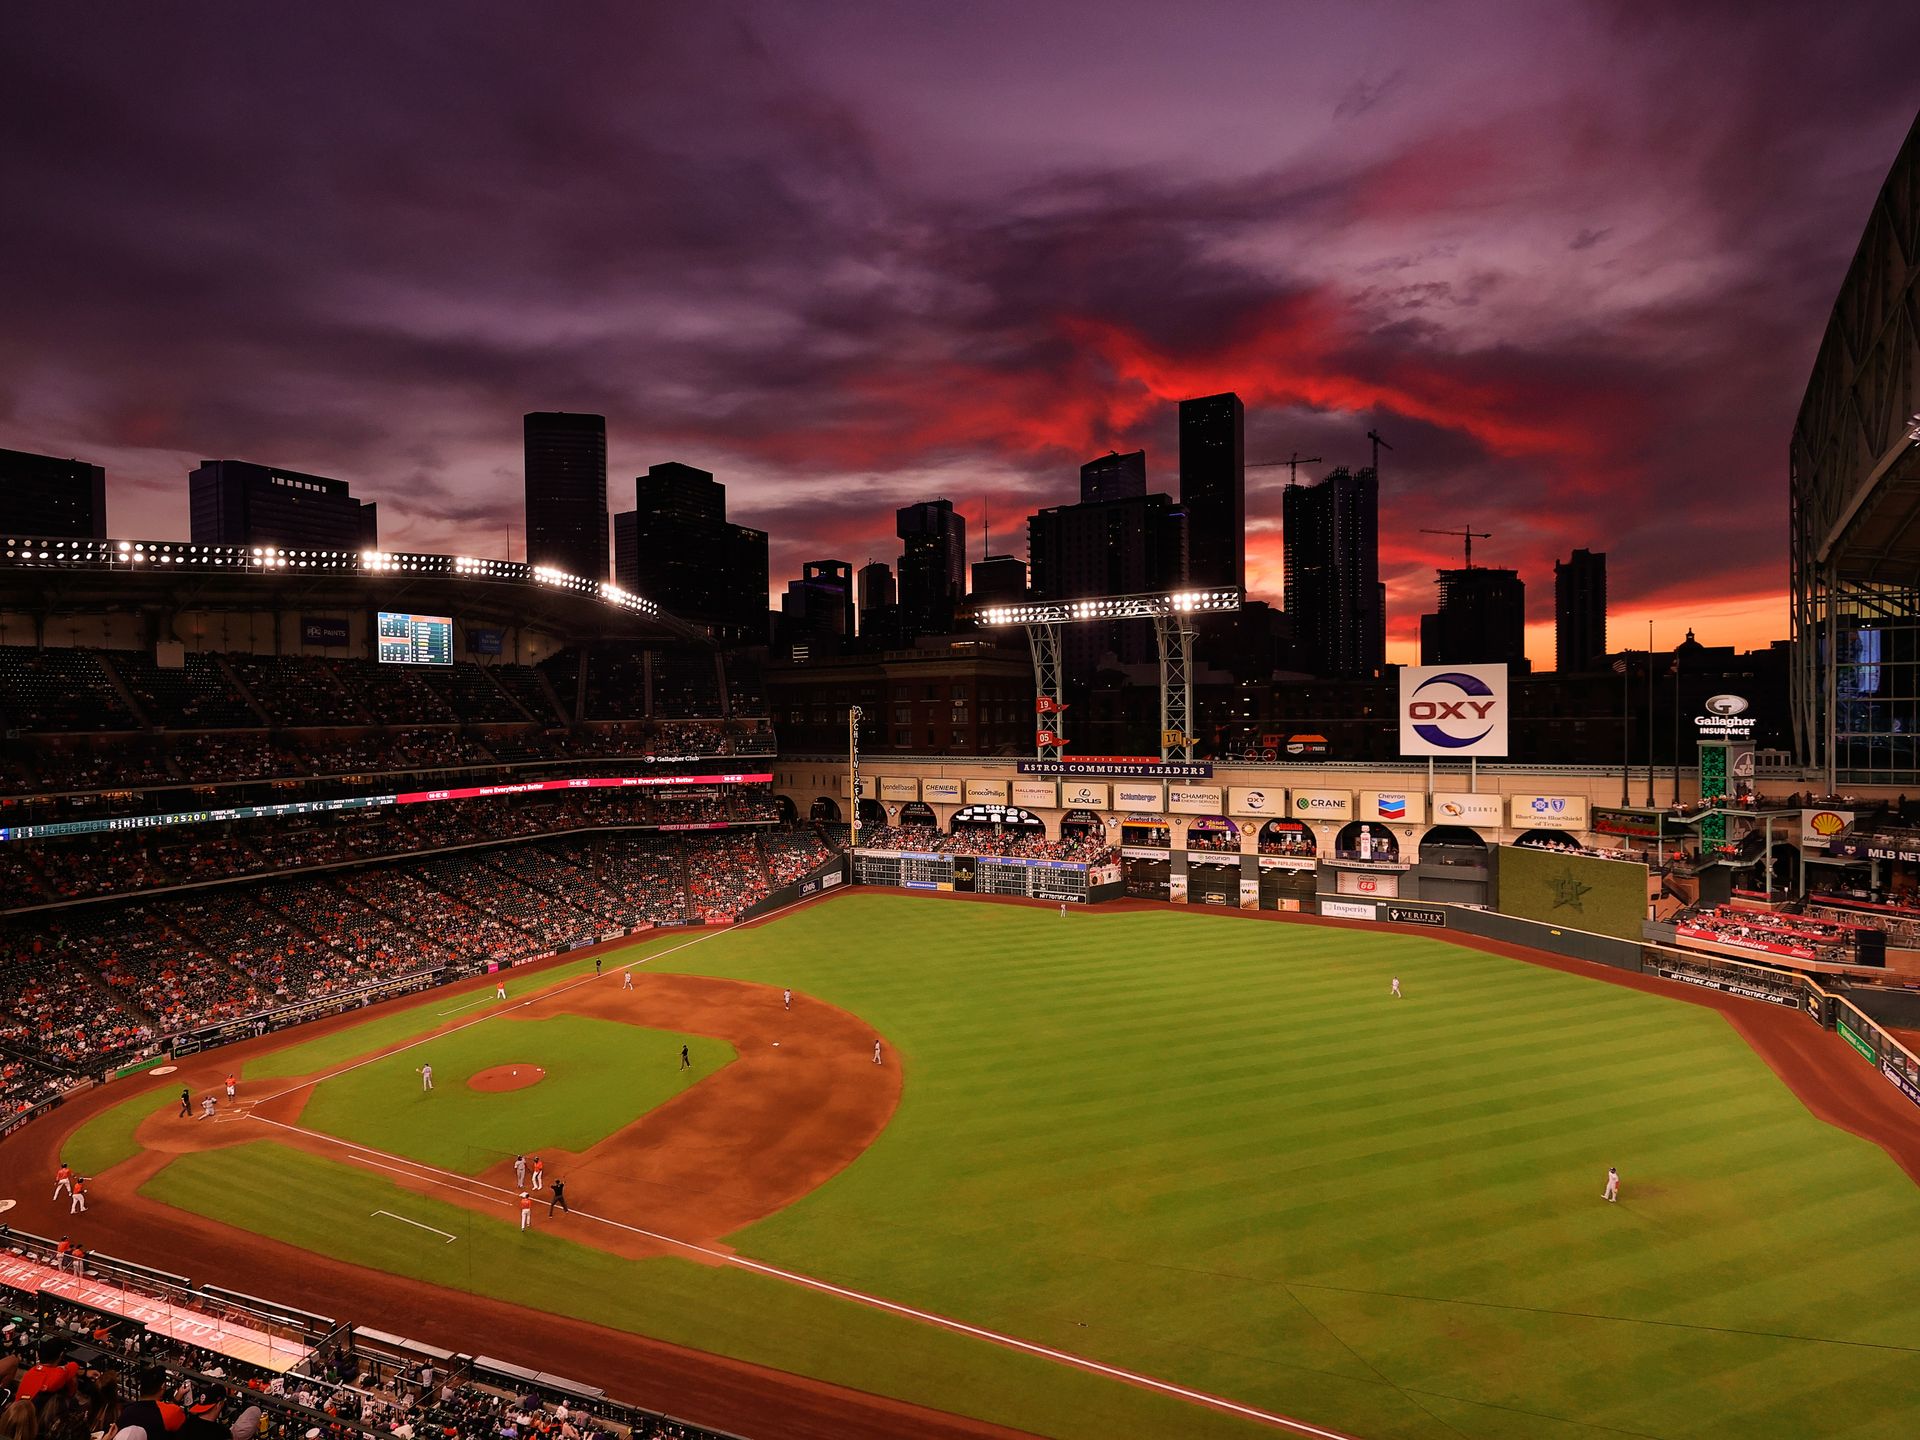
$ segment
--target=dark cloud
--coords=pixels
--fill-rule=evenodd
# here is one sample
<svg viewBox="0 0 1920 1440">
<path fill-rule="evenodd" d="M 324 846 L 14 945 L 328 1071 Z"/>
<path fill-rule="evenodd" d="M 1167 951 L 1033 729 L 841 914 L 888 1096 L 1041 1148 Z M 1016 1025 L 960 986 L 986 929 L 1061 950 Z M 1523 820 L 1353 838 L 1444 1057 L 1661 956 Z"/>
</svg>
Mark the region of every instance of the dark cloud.
<svg viewBox="0 0 1920 1440">
<path fill-rule="evenodd" d="M 904 40 L 892 13 L 823 4 L 799 27 L 781 7 L 491 4 L 446 9 L 366 4 L 12 7 L 0 19 L 0 194 L 0 443 L 96 456 L 110 466 L 116 531 L 183 532 L 185 469 L 201 456 L 244 455 L 353 479 L 396 542 L 488 551 L 519 512 L 519 414 L 562 406 L 609 415 L 615 506 L 631 503 L 624 477 L 668 457 L 715 469 L 739 517 L 774 533 L 776 583 L 806 558 L 892 556 L 892 507 L 941 492 L 1011 541 L 1030 508 L 1072 498 L 1079 459 L 1145 444 L 1155 485 L 1175 487 L 1173 401 L 1228 387 L 1248 398 L 1250 456 L 1362 464 L 1369 423 L 1394 438 L 1383 501 L 1397 611 L 1416 611 L 1447 545 L 1418 529 L 1474 520 L 1545 594 L 1553 556 L 1578 543 L 1610 549 L 1616 601 L 1681 611 L 1699 595 L 1777 593 L 1784 579 L 1784 438 L 1834 289 L 1914 103 L 1905 68 L 1920 21 L 1892 3 L 1808 17 L 1800 7 L 1597 6 L 1583 16 L 1516 8 L 1487 41 L 1450 51 L 1363 10 L 1263 27 L 1244 8 L 1193 6 L 1181 34 L 1218 33 L 1223 46 L 1127 51 L 1125 15 L 1088 7 L 1100 45 L 1047 68 L 994 32 L 998 11 L 955 12 Z M 1251 477 L 1258 581 L 1277 578 L 1277 470 Z M 1215 64 L 1229 50 L 1270 56 L 1260 67 Z"/>
</svg>

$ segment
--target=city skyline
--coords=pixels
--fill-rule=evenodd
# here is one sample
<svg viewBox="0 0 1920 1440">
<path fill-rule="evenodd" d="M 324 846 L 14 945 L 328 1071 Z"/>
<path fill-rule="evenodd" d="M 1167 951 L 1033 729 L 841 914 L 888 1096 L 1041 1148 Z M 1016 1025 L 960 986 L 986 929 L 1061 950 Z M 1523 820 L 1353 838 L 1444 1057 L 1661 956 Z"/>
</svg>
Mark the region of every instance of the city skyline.
<svg viewBox="0 0 1920 1440">
<path fill-rule="evenodd" d="M 1027 514 L 1072 500 L 1082 462 L 1143 447 L 1158 489 L 1177 485 L 1176 401 L 1231 388 L 1246 401 L 1249 462 L 1310 453 L 1360 469 L 1371 425 L 1394 444 L 1381 465 L 1381 574 L 1389 589 L 1388 659 L 1407 660 L 1452 548 L 1427 525 L 1493 530 L 1475 557 L 1532 582 L 1527 653 L 1552 664 L 1551 564 L 1581 546 L 1609 552 L 1611 619 L 1623 638 L 1700 632 L 1747 648 L 1784 635 L 1786 440 L 1819 334 L 1888 154 L 1912 119 L 1897 37 L 1920 24 L 1892 5 L 1817 17 L 1679 15 L 1628 5 L 1541 16 L 1522 6 L 1269 13 L 1227 6 L 1115 27 L 1065 5 L 1035 18 L 1032 54 L 1008 54 L 985 7 L 933 37 L 880 11 L 831 6 L 809 27 L 752 5 L 697 17 L 585 11 L 565 47 L 580 81 L 559 95 L 512 69 L 537 20 L 503 6 L 462 30 L 352 6 L 325 16 L 157 16 L 111 4 L 90 15 L 10 14 L 0 104 L 21 140 L 0 162 L 12 194 L 36 197 L 1 242 L 13 322 L 0 342 L 0 445 L 104 464 L 115 534 L 185 536 L 187 470 L 214 454 L 342 478 L 380 510 L 389 547 L 498 553 L 509 522 L 520 550 L 520 414 L 542 408 L 606 413 L 615 492 L 653 464 L 678 460 L 715 473 L 741 522 L 771 532 L 775 590 L 812 558 L 897 558 L 888 520 L 899 506 L 944 494 L 977 530 L 983 506 L 1009 536 Z M 1279 601 L 1281 469 L 1248 472 L 1249 590 Z M 675 113 L 693 75 L 714 92 L 696 126 Z"/>
</svg>

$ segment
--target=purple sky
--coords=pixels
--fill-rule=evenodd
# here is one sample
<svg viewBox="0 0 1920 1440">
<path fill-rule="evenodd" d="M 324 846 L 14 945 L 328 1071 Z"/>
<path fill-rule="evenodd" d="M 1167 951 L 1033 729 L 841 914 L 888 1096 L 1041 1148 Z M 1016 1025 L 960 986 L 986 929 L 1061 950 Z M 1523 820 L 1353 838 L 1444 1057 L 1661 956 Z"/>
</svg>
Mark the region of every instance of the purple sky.
<svg viewBox="0 0 1920 1440">
<path fill-rule="evenodd" d="M 1364 464 L 1370 423 L 1387 434 L 1381 519 L 1392 658 L 1406 659 L 1436 563 L 1457 563 L 1457 546 L 1418 527 L 1475 524 L 1477 561 L 1518 566 L 1529 584 L 1532 654 L 1551 662 L 1551 559 L 1580 544 L 1610 552 L 1615 643 L 1673 642 L 1689 623 L 1709 642 L 1754 644 L 1784 633 L 1786 442 L 1818 337 L 1878 186 L 1920 103 L 1920 9 L 1908 4 L 1229 4 L 330 4 L 302 7 L 231 3 L 7 7 L 0 31 L 0 445 L 84 456 L 108 466 L 115 535 L 184 536 L 186 470 L 203 457 L 250 458 L 341 477 L 381 506 L 384 545 L 499 555 L 521 509 L 519 415 L 537 407 L 605 411 L 614 508 L 632 505 L 632 475 L 666 458 L 702 465 L 727 482 L 733 518 L 771 530 L 776 588 L 807 558 L 893 559 L 892 506 L 943 493 L 1020 554 L 1030 510 L 1072 498 L 1080 459 L 1144 444 L 1155 487 L 1176 488 L 1173 401 L 1229 387 L 1247 400 L 1250 461 L 1300 453 Z M 1251 590 L 1279 601 L 1279 469 L 1249 472 Z"/>
</svg>

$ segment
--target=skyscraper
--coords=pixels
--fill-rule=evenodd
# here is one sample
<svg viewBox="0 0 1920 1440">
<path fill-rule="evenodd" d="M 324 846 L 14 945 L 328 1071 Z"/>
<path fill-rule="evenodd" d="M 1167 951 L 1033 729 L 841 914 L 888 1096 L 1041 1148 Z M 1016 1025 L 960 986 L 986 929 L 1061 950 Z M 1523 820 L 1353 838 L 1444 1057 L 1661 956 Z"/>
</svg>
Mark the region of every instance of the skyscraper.
<svg viewBox="0 0 1920 1440">
<path fill-rule="evenodd" d="M 0 449 L 0 535 L 106 539 L 105 473 L 102 467 L 71 459 Z"/>
<path fill-rule="evenodd" d="M 1126 499 L 1050 507 L 1029 517 L 1030 594 L 1038 601 L 1154 592 L 1180 588 L 1187 583 L 1187 518 L 1180 506 L 1164 493 Z M 1063 636 L 1063 659 L 1069 681 L 1080 685 L 1090 679 L 1100 654 L 1110 652 L 1123 663 L 1151 663 L 1157 655 L 1151 624 L 1145 620 L 1072 624 Z"/>
<path fill-rule="evenodd" d="M 1146 456 L 1143 449 L 1123 454 L 1112 452 L 1083 464 L 1080 470 L 1080 501 L 1084 503 L 1133 498 L 1145 495 L 1147 491 Z"/>
<path fill-rule="evenodd" d="M 553 567 L 569 574 L 595 580 L 605 579 L 608 571 L 608 515 L 606 469 L 606 428 L 604 416 L 563 412 L 531 412 L 524 416 L 526 558 L 531 565 Z"/>
<path fill-rule="evenodd" d="M 193 543 L 215 545 L 270 545 L 287 548 L 351 551 L 377 547 L 377 505 L 352 498 L 346 481 L 235 460 L 206 460 L 189 474 L 190 539 Z"/>
<path fill-rule="evenodd" d="M 901 507 L 897 512 L 897 535 L 905 543 L 898 570 L 899 607 L 904 638 L 951 631 L 956 608 L 966 591 L 966 527 L 964 517 L 955 513 L 950 500 L 936 499 Z"/>
<path fill-rule="evenodd" d="M 1438 574 L 1438 611 L 1421 617 L 1421 664 L 1432 665 L 1504 663 L 1525 671 L 1525 587 L 1515 570 L 1478 567 L 1440 570 Z"/>
<path fill-rule="evenodd" d="M 1607 598 L 1606 553 L 1576 549 L 1567 561 L 1555 564 L 1556 669 L 1562 673 L 1590 670 L 1607 651 Z"/>
<path fill-rule="evenodd" d="M 1014 556 L 1001 554 L 987 556 L 971 566 L 971 593 L 975 604 L 1016 602 L 1025 598 L 1027 586 L 1027 564 Z"/>
<path fill-rule="evenodd" d="M 1311 673 L 1330 678 L 1371 678 L 1384 668 L 1384 589 L 1378 574 L 1378 490 L 1374 471 L 1367 467 L 1355 474 L 1340 466 L 1317 485 L 1289 485 L 1283 493 L 1284 609 L 1293 621 L 1299 665 Z"/>
<path fill-rule="evenodd" d="M 1244 408 L 1237 394 L 1226 393 L 1180 401 L 1178 413 L 1180 500 L 1187 517 L 1188 579 L 1195 586 L 1243 586 L 1245 581 L 1245 509 Z"/>
<path fill-rule="evenodd" d="M 758 643 L 765 640 L 767 623 L 768 533 L 726 521 L 726 489 L 708 472 L 675 461 L 654 465 L 635 481 L 635 509 L 613 516 L 616 583 L 656 602 L 680 618 L 706 626 L 718 639 Z"/>
<path fill-rule="evenodd" d="M 781 637 L 794 658 L 813 658 L 839 652 L 853 633 L 855 610 L 853 568 L 849 562 L 837 560 L 805 561 L 801 578 L 789 582 L 781 602 Z"/>
</svg>

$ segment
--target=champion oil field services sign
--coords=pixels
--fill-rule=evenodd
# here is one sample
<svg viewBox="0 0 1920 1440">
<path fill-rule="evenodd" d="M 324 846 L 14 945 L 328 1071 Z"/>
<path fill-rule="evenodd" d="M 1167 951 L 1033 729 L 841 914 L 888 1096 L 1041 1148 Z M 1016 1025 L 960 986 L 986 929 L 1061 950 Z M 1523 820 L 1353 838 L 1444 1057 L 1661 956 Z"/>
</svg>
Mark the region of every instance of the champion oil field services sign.
<svg viewBox="0 0 1920 1440">
<path fill-rule="evenodd" d="M 1399 700 L 1400 751 L 1405 756 L 1474 758 L 1507 756 L 1509 707 L 1508 671 L 1505 665 L 1407 666 L 1400 671 Z"/>
</svg>

